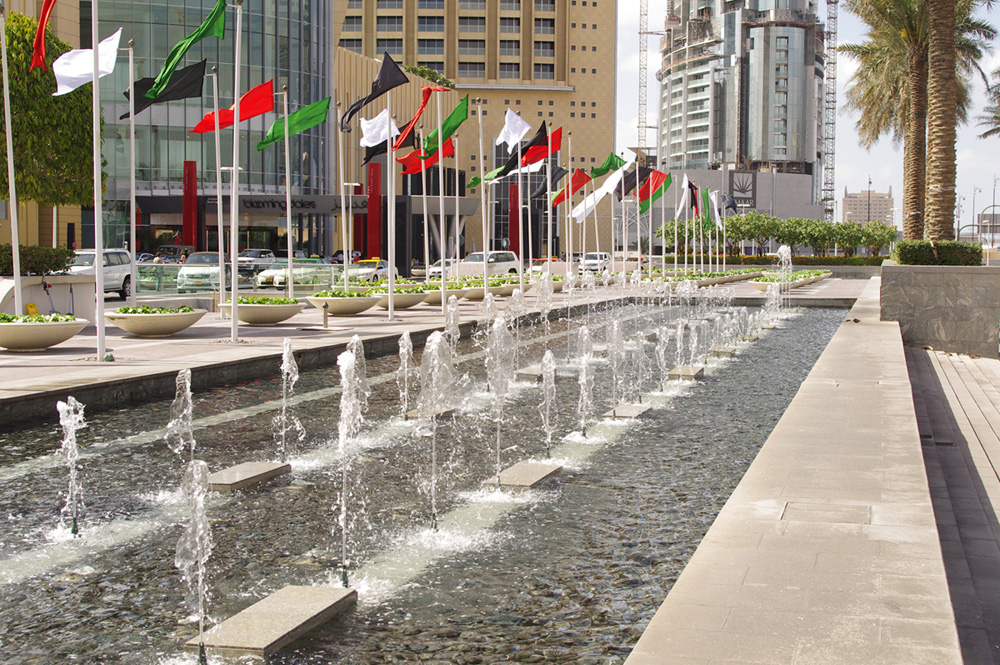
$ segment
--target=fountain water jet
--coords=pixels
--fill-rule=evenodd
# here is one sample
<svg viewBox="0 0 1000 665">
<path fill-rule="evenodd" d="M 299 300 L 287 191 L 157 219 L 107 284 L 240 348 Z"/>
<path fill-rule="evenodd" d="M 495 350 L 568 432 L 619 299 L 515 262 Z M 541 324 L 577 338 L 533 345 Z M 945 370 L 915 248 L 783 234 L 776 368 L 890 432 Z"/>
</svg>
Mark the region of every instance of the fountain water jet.
<svg viewBox="0 0 1000 665">
<path fill-rule="evenodd" d="M 172 452 L 181 456 L 185 447 L 190 448 L 190 459 L 194 461 L 195 441 L 193 434 L 192 419 L 193 407 L 191 389 L 191 374 L 190 369 L 186 368 L 179 371 L 175 381 L 175 396 L 170 409 L 171 418 L 166 427 L 165 439 Z"/>
<path fill-rule="evenodd" d="M 341 580 L 345 589 L 348 585 L 348 577 L 349 561 L 347 551 L 348 517 L 347 511 L 349 458 L 347 452 L 347 441 L 360 431 L 366 399 L 367 379 L 364 365 L 358 365 L 358 354 L 351 348 L 338 356 L 338 366 L 340 371 L 341 383 L 340 418 L 338 424 L 338 439 L 341 458 L 341 491 L 338 523 L 341 533 Z"/>
<path fill-rule="evenodd" d="M 413 359 L 413 347 L 410 332 L 407 330 L 401 334 L 399 341 L 399 367 L 397 371 L 396 380 L 400 395 L 401 409 L 405 420 L 408 419 L 409 403 L 409 380 L 412 369 Z"/>
<path fill-rule="evenodd" d="M 288 399 L 294 392 L 294 387 L 299 378 L 299 373 L 292 349 L 290 338 L 284 338 L 282 362 L 280 367 L 282 378 L 282 402 L 280 411 L 273 419 L 275 438 L 279 447 L 279 461 L 285 464 L 287 455 L 287 437 L 289 432 L 294 432 L 296 442 L 301 443 L 306 435 L 305 429 L 297 417 L 289 412 Z"/>
<path fill-rule="evenodd" d="M 65 505 L 61 510 L 61 517 L 69 516 L 71 520 L 71 533 L 75 538 L 79 533 L 79 513 L 82 506 L 82 490 L 78 477 L 78 460 L 77 431 L 87 425 L 84 416 L 84 405 L 80 403 L 73 397 L 69 396 L 66 402 L 58 401 L 57 408 L 63 433 L 61 449 L 68 471 L 68 486 Z"/>
<path fill-rule="evenodd" d="M 199 663 L 207 664 L 204 641 L 205 606 L 209 598 L 206 580 L 206 564 L 213 547 L 211 531 L 205 508 L 205 502 L 209 485 L 208 481 L 209 471 L 206 462 L 192 459 L 187 465 L 182 486 L 189 515 L 189 520 L 176 546 L 175 565 L 180 570 L 190 592 L 194 595 L 196 600 L 198 627 L 198 651 Z"/>
<path fill-rule="evenodd" d="M 448 298 L 445 310 L 445 332 L 451 348 L 452 355 L 455 355 L 458 342 L 461 336 L 460 321 L 461 316 L 457 297 L 453 295 Z"/>
<path fill-rule="evenodd" d="M 553 429 L 551 418 L 551 411 L 556 394 L 555 386 L 556 362 L 551 350 L 546 350 L 541 363 L 542 377 L 542 403 L 539 408 L 543 422 L 543 428 L 546 434 L 546 457 L 551 458 L 551 445 Z"/>
<path fill-rule="evenodd" d="M 496 468 L 498 483 L 500 479 L 501 465 L 501 426 L 503 419 L 503 406 L 514 377 L 514 367 L 512 360 L 511 348 L 513 344 L 513 339 L 503 317 L 498 317 L 492 324 L 487 338 L 486 365 L 488 383 L 494 398 L 491 412 L 495 423 L 496 435 Z"/>
</svg>

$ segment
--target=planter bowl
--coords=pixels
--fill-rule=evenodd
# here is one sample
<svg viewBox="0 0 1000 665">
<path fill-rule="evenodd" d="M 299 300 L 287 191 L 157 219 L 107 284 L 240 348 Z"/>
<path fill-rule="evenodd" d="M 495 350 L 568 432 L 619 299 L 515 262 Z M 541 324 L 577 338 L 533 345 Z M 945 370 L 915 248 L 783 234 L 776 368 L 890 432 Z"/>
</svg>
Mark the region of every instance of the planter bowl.
<svg viewBox="0 0 1000 665">
<path fill-rule="evenodd" d="M 441 305 L 441 291 L 437 288 L 436 290 L 427 292 L 424 302 L 425 304 L 434 305 Z M 462 299 L 466 292 L 466 289 L 456 289 L 448 288 L 445 292 L 445 302 L 453 296 L 457 299 Z"/>
<path fill-rule="evenodd" d="M 288 319 L 297 314 L 304 308 L 306 303 L 296 303 L 294 304 L 238 304 L 237 311 L 237 317 L 240 321 L 252 325 L 272 325 Z M 231 316 L 231 303 L 220 303 L 219 310 Z"/>
<path fill-rule="evenodd" d="M 90 323 L 84 319 L 77 319 L 73 321 L 47 322 L 0 323 L 0 346 L 10 351 L 21 352 L 41 351 L 66 341 L 78 333 Z"/>
<path fill-rule="evenodd" d="M 486 295 L 483 287 L 472 287 L 467 289 L 463 297 L 468 300 L 473 301 L 482 301 Z M 488 288 L 490 293 L 495 296 L 498 296 L 504 287 L 500 286 L 492 286 Z"/>
<path fill-rule="evenodd" d="M 324 306 L 326 306 L 326 312 L 331 316 L 348 316 L 360 313 L 373 307 L 378 300 L 378 298 L 371 296 L 347 297 L 314 297 L 307 297 L 308 302 L 320 311 L 324 311 Z"/>
<path fill-rule="evenodd" d="M 106 313 L 105 317 L 107 321 L 127 332 L 140 337 L 165 337 L 186 329 L 198 321 L 208 312 L 204 309 L 196 309 L 191 312 L 135 314 L 115 313 Z"/>
<path fill-rule="evenodd" d="M 394 295 L 393 302 L 394 310 L 408 309 L 421 303 L 426 299 L 427 294 L 423 293 L 398 293 Z M 389 294 L 382 294 L 384 295 L 373 296 L 377 298 L 376 306 L 384 309 L 388 309 L 389 301 Z"/>
</svg>

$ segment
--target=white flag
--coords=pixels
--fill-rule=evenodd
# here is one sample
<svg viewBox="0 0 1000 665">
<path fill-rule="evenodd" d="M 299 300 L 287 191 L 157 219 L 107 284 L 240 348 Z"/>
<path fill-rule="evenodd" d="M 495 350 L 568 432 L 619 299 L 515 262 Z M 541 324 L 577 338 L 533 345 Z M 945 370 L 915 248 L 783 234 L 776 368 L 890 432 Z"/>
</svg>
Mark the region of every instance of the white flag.
<svg viewBox="0 0 1000 665">
<path fill-rule="evenodd" d="M 64 54 L 53 62 L 52 68 L 57 84 L 57 90 L 52 96 L 64 95 L 93 80 L 93 49 L 75 49 Z M 113 72 L 116 64 L 122 28 L 119 28 L 115 33 L 102 41 L 98 44 L 99 68 L 99 75 L 103 77 Z"/>
<path fill-rule="evenodd" d="M 711 202 L 714 216 L 715 223 L 717 228 L 723 228 L 720 220 L 718 204 L 718 191 L 710 191 L 709 197 Z"/>
<path fill-rule="evenodd" d="M 689 196 L 689 180 L 685 172 L 682 184 L 682 194 L 680 203 L 677 210 L 680 211 L 686 210 L 688 204 Z"/>
<path fill-rule="evenodd" d="M 531 130 L 531 125 L 509 107 L 506 112 L 504 126 L 496 140 L 495 145 L 506 143 L 509 149 L 513 151 L 521 140 Z"/>
<path fill-rule="evenodd" d="M 369 120 L 362 118 L 360 121 L 362 132 L 362 137 L 360 143 L 360 147 L 374 147 L 388 140 L 388 128 L 391 127 L 392 137 L 398 136 L 400 132 L 394 121 L 388 120 L 388 110 L 383 108 L 383 111 L 375 117 Z"/>
<path fill-rule="evenodd" d="M 620 182 L 623 176 L 625 168 L 614 171 L 609 175 L 601 186 L 574 208 L 571 214 L 579 224 L 594 210 L 604 197 L 613 192 Z"/>
</svg>

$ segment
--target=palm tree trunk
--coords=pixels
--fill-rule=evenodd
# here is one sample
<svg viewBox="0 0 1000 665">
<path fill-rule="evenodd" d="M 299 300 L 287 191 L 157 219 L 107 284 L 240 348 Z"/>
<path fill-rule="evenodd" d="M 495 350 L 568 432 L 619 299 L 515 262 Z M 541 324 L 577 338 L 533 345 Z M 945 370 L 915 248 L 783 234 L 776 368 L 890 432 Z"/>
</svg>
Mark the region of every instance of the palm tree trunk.
<svg viewBox="0 0 1000 665">
<path fill-rule="evenodd" d="M 955 0 L 927 0 L 929 15 L 928 83 L 927 88 L 928 109 L 927 118 L 928 130 L 924 238 L 934 240 L 951 240 L 954 236 L 955 187 L 956 181 L 956 91 L 955 64 Z"/>
<path fill-rule="evenodd" d="M 924 208 L 926 165 L 927 80 L 928 72 L 927 52 L 923 49 L 911 48 L 908 56 L 909 116 L 905 132 L 904 149 L 903 214 L 903 239 L 922 239 L 924 235 Z"/>
</svg>

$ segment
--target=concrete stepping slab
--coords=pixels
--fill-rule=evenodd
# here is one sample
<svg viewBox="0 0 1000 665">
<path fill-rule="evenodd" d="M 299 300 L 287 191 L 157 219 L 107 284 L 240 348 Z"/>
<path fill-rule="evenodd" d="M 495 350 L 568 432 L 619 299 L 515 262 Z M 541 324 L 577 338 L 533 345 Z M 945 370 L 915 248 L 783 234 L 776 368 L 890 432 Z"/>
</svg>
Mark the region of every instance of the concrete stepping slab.
<svg viewBox="0 0 1000 665">
<path fill-rule="evenodd" d="M 448 415 L 454 412 L 456 408 L 450 407 L 438 407 L 433 411 L 432 417 L 443 416 Z M 420 416 L 419 410 L 415 409 L 406 412 L 406 416 L 407 420 L 417 420 Z"/>
<path fill-rule="evenodd" d="M 286 463 L 268 462 L 246 462 L 226 469 L 215 472 L 209 475 L 208 481 L 210 491 L 225 492 L 233 492 L 266 482 L 274 478 L 291 472 L 291 465 Z"/>
<path fill-rule="evenodd" d="M 542 370 L 540 365 L 531 365 L 529 366 L 523 367 L 517 370 L 516 374 L 516 378 L 520 380 L 524 380 L 541 382 L 543 378 Z"/>
<path fill-rule="evenodd" d="M 631 419 L 638 418 L 650 410 L 651 406 L 647 404 L 640 404 L 620 403 L 607 412 L 602 415 L 602 418 L 610 418 Z"/>
<path fill-rule="evenodd" d="M 704 374 L 704 366 L 680 366 L 670 370 L 668 373 L 668 378 L 672 380 L 695 380 L 701 378 Z"/>
<path fill-rule="evenodd" d="M 730 346 L 717 346 L 710 349 L 710 354 L 712 357 L 723 358 L 733 358 L 736 354 L 736 347 Z"/>
<path fill-rule="evenodd" d="M 562 465 L 550 463 L 522 461 L 502 471 L 499 476 L 499 483 L 496 475 L 488 479 L 482 484 L 496 486 L 533 488 L 549 479 L 561 470 Z"/>
<path fill-rule="evenodd" d="M 286 586 L 209 630 L 203 636 L 206 650 L 215 654 L 231 656 L 253 655 L 266 657 L 328 621 L 357 603 L 357 592 L 353 589 L 301 586 Z M 197 638 L 184 644 L 186 650 L 198 651 L 199 643 Z"/>
</svg>

